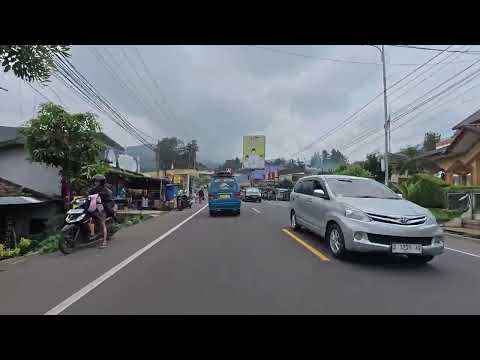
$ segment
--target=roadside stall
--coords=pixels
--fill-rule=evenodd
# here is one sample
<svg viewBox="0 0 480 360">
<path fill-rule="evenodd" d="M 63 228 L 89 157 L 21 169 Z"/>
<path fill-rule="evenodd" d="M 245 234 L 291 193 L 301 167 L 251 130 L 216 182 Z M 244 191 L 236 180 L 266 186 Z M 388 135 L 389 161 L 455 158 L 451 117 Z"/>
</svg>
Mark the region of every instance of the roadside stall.
<svg viewBox="0 0 480 360">
<path fill-rule="evenodd" d="M 125 208 L 136 209 L 162 209 L 165 197 L 166 185 L 170 182 L 164 178 L 159 179 L 147 177 L 142 174 L 114 168 L 112 168 L 106 175 L 107 183 L 111 185 L 115 203 L 121 209 Z"/>
</svg>

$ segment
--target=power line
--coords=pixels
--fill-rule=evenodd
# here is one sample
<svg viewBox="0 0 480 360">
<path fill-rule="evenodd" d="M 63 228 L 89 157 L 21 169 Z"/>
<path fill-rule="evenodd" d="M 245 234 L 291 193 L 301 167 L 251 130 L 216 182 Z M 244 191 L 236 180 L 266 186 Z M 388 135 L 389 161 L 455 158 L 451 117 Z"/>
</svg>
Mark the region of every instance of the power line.
<svg viewBox="0 0 480 360">
<path fill-rule="evenodd" d="M 131 61 L 123 47 L 120 48 L 120 49 L 122 53 L 132 69 L 133 69 L 136 75 L 142 83 L 146 84 L 147 82 L 139 73 L 134 63 Z M 151 97 L 153 101 L 157 106 L 160 110 L 162 114 L 161 114 L 160 118 L 165 118 L 169 121 L 175 122 L 175 120 L 170 118 L 169 114 L 165 112 L 161 106 L 160 107 L 157 101 L 150 91 L 148 91 L 145 87 L 146 93 Z"/>
<path fill-rule="evenodd" d="M 300 151 L 292 155 L 293 157 L 307 150 L 317 143 L 317 142 L 322 141 L 333 134 L 340 130 L 344 128 L 349 124 L 354 121 L 355 116 L 383 95 L 383 91 L 378 94 L 372 99 L 344 120 L 338 125 L 330 130 L 326 133 L 322 135 Z M 387 88 L 387 90 L 391 89 L 410 76 L 416 72 L 441 55 L 443 53 L 439 53 L 428 60 L 416 68 Z M 450 48 L 453 46 L 448 46 L 445 50 Z"/>
<path fill-rule="evenodd" d="M 318 60 L 324 61 L 328 61 L 338 63 L 348 63 L 352 64 L 373 65 L 382 66 L 382 63 L 376 62 L 370 62 L 349 60 L 339 59 L 324 57 L 319 57 L 291 51 L 263 46 L 253 45 L 246 45 L 249 47 L 265 50 L 270 52 L 299 57 Z M 388 66 L 417 66 L 422 64 L 416 63 L 393 63 Z M 467 61 L 462 61 L 460 62 L 451 62 L 447 64 L 453 64 L 464 63 Z M 434 63 L 429 66 L 434 66 L 440 63 Z"/>
<path fill-rule="evenodd" d="M 96 58 L 119 83 L 122 88 L 129 91 L 135 99 L 139 105 L 144 107 L 149 113 L 155 117 L 157 116 L 151 107 L 142 101 L 142 99 L 138 96 L 136 92 L 130 88 L 128 84 L 125 83 L 114 69 L 108 64 L 106 60 L 100 52 L 96 49 L 90 46 L 89 49 Z M 146 135 L 152 139 L 152 140 L 157 141 L 149 135 L 144 133 Z"/>
<path fill-rule="evenodd" d="M 419 74 L 402 85 L 402 86 L 398 87 L 390 93 L 392 94 L 404 88 L 409 84 L 413 82 L 426 73 L 431 72 L 431 74 L 423 79 L 419 82 L 409 89 L 407 89 L 407 92 L 413 90 L 411 89 L 418 87 L 422 83 L 432 77 L 434 73 L 438 72 L 443 69 L 449 64 L 444 61 L 455 55 L 455 59 L 462 55 L 458 53 L 451 53 L 441 61 L 437 64 L 441 64 L 444 65 L 439 67 L 433 68 L 429 68 Z M 403 93 L 396 97 L 392 98 L 390 96 L 389 103 L 390 105 L 395 102 L 404 95 L 407 93 L 403 91 Z M 470 45 L 467 49 L 472 47 Z"/>
<path fill-rule="evenodd" d="M 453 79 L 473 66 L 480 61 L 479 59 L 472 64 L 465 68 L 448 79 L 444 81 L 428 91 L 426 93 L 409 104 L 403 107 L 407 111 L 399 116 L 393 119 L 392 123 L 396 122 L 401 118 L 411 113 L 421 107 L 425 105 L 459 85 L 464 86 L 470 82 L 475 78 L 480 71 L 480 70 L 477 70 L 453 84 L 421 103 L 408 109 L 409 105 L 410 106 L 427 95 Z M 355 145 L 365 139 L 369 137 L 374 133 L 379 131 L 383 129 L 372 129 L 364 132 L 352 142 L 350 144 L 347 148 Z M 398 112 L 393 113 L 397 114 Z"/>
<path fill-rule="evenodd" d="M 82 96 L 82 98 L 102 112 L 113 121 L 128 133 L 136 138 L 142 143 L 153 150 L 153 146 L 146 141 L 144 137 L 140 134 L 138 129 L 134 126 L 110 104 L 86 78 L 66 59 L 56 56 L 57 57 L 55 64 L 57 71 L 62 77 L 64 81 L 71 84 Z"/>
<path fill-rule="evenodd" d="M 446 80 L 437 85 L 413 101 L 397 110 L 396 112 L 392 113 L 392 115 L 395 115 L 401 112 L 406 110 L 418 101 L 420 100 L 437 89 L 444 85 L 455 78 L 480 62 L 480 59 L 479 59 L 460 71 L 456 73 L 452 76 L 450 77 Z"/>
<path fill-rule="evenodd" d="M 134 49 L 138 55 L 139 58 L 147 72 L 147 76 L 151 79 L 157 89 L 159 93 L 160 97 L 164 104 L 166 109 L 174 119 L 177 122 L 178 118 L 173 110 L 169 106 L 162 94 L 162 91 L 157 81 L 150 71 L 150 70 L 140 52 L 136 46 L 133 46 Z"/>
<path fill-rule="evenodd" d="M 55 103 L 45 95 L 40 92 L 40 91 L 35 88 L 28 82 L 27 81 L 27 85 L 32 89 L 38 94 L 42 97 L 49 102 Z"/>
<path fill-rule="evenodd" d="M 480 84 L 478 84 L 472 87 L 471 87 L 459 95 L 440 104 L 433 104 L 435 106 L 427 107 L 420 112 L 408 119 L 392 130 L 395 131 L 411 122 L 417 118 L 422 114 L 427 111 L 438 108 L 451 102 L 459 98 L 474 89 L 480 86 Z M 480 76 L 480 70 L 478 70 L 464 78 L 443 91 L 435 95 L 436 100 L 440 95 L 442 100 L 443 99 L 448 96 L 447 92 L 451 92 L 455 91 L 464 86 L 472 81 L 477 77 Z M 346 148 L 347 149 L 360 144 L 372 135 L 384 129 L 377 129 L 371 129 L 366 131 L 352 141 Z M 392 124 L 396 123 L 404 116 L 398 117 L 392 120 Z M 425 103 L 422 106 L 433 100 L 433 99 Z M 462 84 L 456 88 L 454 87 L 460 84 Z"/>
<path fill-rule="evenodd" d="M 438 51 L 443 51 L 442 49 L 432 48 L 427 47 L 423 47 L 408 45 L 389 45 L 391 46 L 398 47 L 415 49 L 420 50 L 435 51 L 440 52 Z M 469 54 L 480 55 L 480 52 L 478 51 L 473 51 L 451 50 L 446 51 L 449 52 L 458 53 Z"/>
<path fill-rule="evenodd" d="M 404 96 L 413 89 L 417 87 L 424 82 L 433 76 L 433 74 L 443 69 L 448 63 L 444 62 L 448 59 L 454 55 L 456 59 L 463 54 L 451 53 L 439 62 L 436 64 L 442 64 L 444 65 L 439 67 L 433 68 L 435 67 L 430 67 L 423 71 L 419 74 L 413 78 L 407 81 L 399 87 L 397 87 L 390 92 L 389 101 L 390 106 Z M 430 72 L 432 73 L 423 79 L 419 82 L 411 87 L 407 86 L 416 80 L 423 75 Z M 407 90 L 396 96 L 390 96 L 400 90 L 406 88 L 404 87 L 408 87 Z M 368 111 L 361 116 L 368 114 Z M 462 46 L 465 47 L 467 46 Z"/>
</svg>

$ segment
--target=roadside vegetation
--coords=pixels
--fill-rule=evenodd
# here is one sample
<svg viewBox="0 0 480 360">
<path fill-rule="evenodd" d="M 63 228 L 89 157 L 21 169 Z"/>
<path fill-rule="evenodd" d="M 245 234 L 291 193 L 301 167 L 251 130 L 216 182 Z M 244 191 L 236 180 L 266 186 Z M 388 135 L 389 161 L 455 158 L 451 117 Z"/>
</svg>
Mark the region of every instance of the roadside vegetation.
<svg viewBox="0 0 480 360">
<path fill-rule="evenodd" d="M 440 223 L 447 222 L 456 218 L 460 217 L 462 213 L 462 211 L 458 210 L 451 210 L 440 208 L 429 208 L 429 209 L 435 217 L 438 223 L 439 222 Z"/>
<path fill-rule="evenodd" d="M 49 225 L 45 231 L 39 234 L 32 235 L 28 238 L 22 238 L 15 248 L 11 249 L 7 249 L 0 243 L 0 260 L 21 256 L 33 253 L 48 254 L 58 251 L 58 243 L 62 235 L 60 230 L 63 225 L 63 219 L 64 215 L 61 215 L 51 220 Z M 113 234 L 125 228 L 145 221 L 151 217 L 151 216 L 141 214 L 139 215 L 131 215 L 122 222 L 116 224 L 112 226 Z"/>
</svg>

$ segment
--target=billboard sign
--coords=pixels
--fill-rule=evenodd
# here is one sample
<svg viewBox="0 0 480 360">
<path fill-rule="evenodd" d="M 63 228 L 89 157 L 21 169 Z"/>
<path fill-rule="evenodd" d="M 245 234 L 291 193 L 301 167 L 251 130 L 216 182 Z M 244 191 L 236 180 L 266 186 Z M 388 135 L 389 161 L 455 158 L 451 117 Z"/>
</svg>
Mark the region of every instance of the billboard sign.
<svg viewBox="0 0 480 360">
<path fill-rule="evenodd" d="M 250 169 L 265 169 L 265 136 L 261 135 L 250 135 L 243 137 L 243 168 Z"/>
</svg>

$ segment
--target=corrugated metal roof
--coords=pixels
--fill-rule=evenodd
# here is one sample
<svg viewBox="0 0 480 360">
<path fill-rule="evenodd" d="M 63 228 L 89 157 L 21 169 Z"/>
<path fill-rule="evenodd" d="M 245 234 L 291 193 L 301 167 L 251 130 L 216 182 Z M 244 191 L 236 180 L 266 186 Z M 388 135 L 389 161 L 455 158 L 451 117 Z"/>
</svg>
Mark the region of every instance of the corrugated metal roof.
<svg viewBox="0 0 480 360">
<path fill-rule="evenodd" d="M 471 124 L 479 121 L 480 119 L 480 110 L 477 111 L 469 116 L 464 120 L 459 123 L 452 128 L 454 130 L 461 128 L 463 126 Z"/>
<path fill-rule="evenodd" d="M 5 197 L 0 197 L 0 205 L 18 205 L 33 204 L 46 202 L 32 197 L 18 196 L 7 196 Z"/>
</svg>

